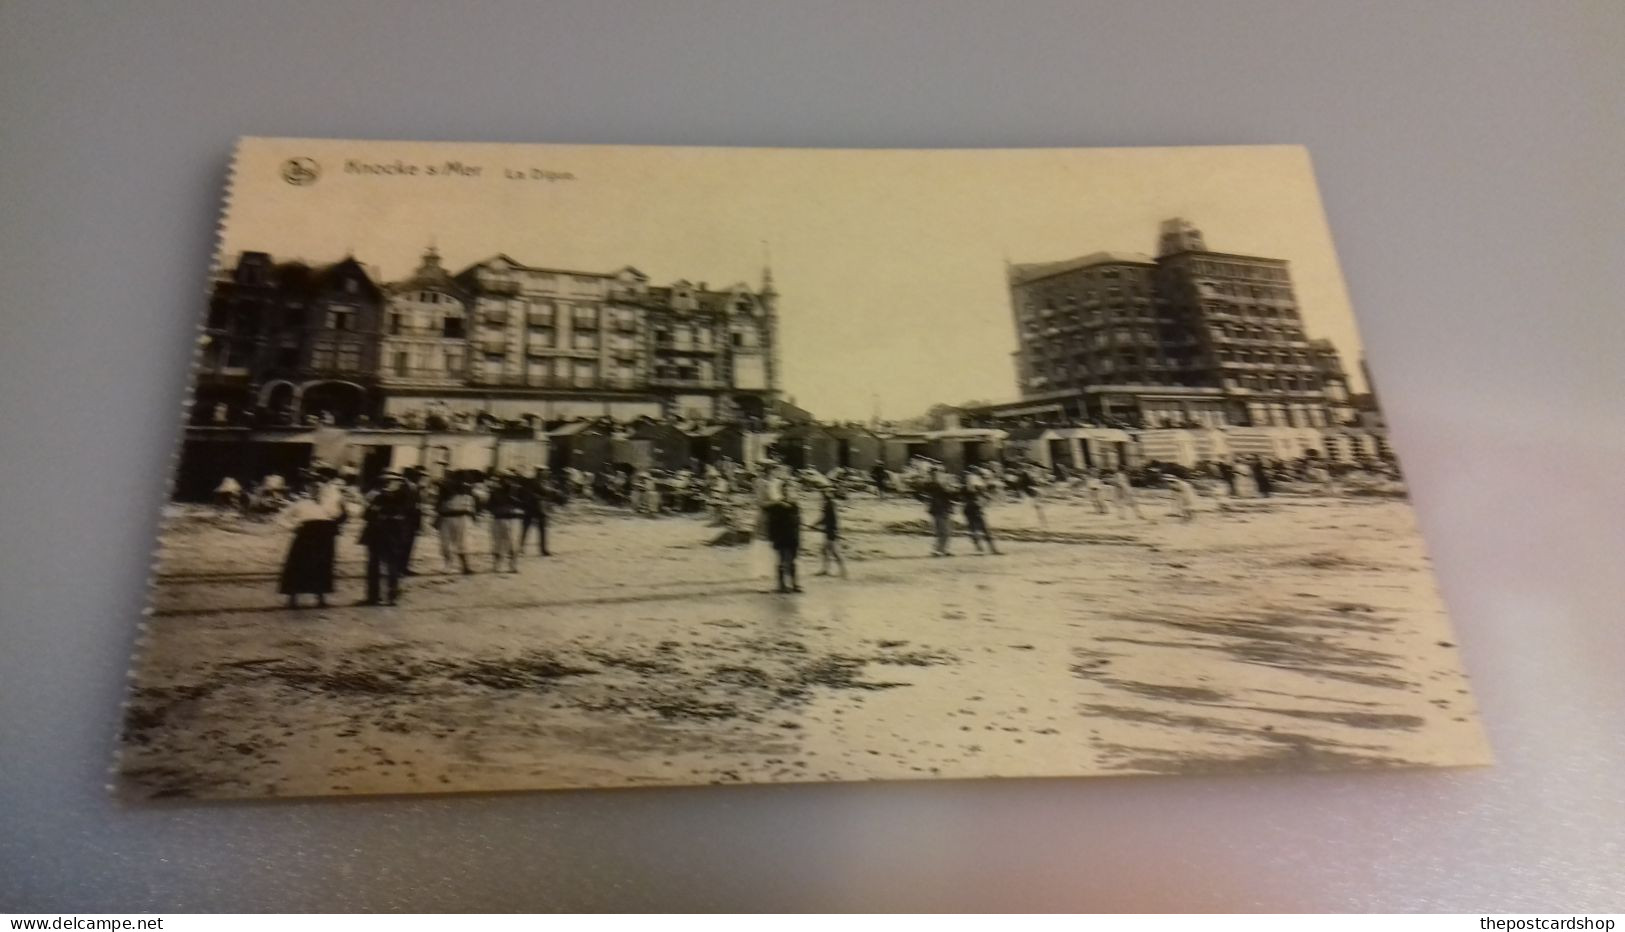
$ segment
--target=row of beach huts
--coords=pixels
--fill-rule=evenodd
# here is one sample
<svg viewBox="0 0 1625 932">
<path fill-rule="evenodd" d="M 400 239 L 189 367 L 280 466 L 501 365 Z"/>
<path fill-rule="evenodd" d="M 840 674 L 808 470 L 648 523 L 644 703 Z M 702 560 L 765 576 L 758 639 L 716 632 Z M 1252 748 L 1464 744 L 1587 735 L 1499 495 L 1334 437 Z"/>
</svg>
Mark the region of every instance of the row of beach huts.
<svg viewBox="0 0 1625 932">
<path fill-rule="evenodd" d="M 728 460 L 747 465 L 770 457 L 795 468 L 871 470 L 877 463 L 899 472 L 917 457 L 929 458 L 955 473 L 979 464 L 1027 462 L 1044 468 L 1095 469 L 1132 468 L 1152 461 L 1190 466 L 1206 461 L 1237 461 L 1255 457 L 1288 461 L 1312 454 L 1347 463 L 1390 455 L 1382 430 L 1370 428 L 1255 427 L 1123 429 L 1103 427 L 1030 426 L 909 431 L 803 422 L 754 431 L 741 424 L 688 424 L 651 420 L 623 423 L 601 420 L 578 420 L 554 424 L 469 431 L 430 431 L 393 428 L 366 429 L 329 427 L 282 428 L 190 427 L 176 475 L 175 498 L 182 500 L 206 500 L 223 476 L 230 475 L 246 486 L 273 472 L 292 477 L 316 461 L 354 468 L 365 482 L 387 469 L 422 468 L 435 478 L 454 470 L 520 470 L 577 468 L 591 473 L 606 468 L 684 470 Z"/>
</svg>

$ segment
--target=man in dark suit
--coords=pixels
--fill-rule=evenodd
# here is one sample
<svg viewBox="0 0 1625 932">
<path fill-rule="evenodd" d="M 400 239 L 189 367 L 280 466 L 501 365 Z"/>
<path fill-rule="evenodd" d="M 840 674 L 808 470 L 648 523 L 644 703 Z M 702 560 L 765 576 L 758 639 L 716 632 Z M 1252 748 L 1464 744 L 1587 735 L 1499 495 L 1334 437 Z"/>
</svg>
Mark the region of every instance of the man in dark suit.
<svg viewBox="0 0 1625 932">
<path fill-rule="evenodd" d="M 421 521 L 416 495 L 409 487 L 401 473 L 389 469 L 381 475 L 382 487 L 371 496 L 363 516 L 364 526 L 359 540 L 368 550 L 366 597 L 359 605 L 395 604 L 399 598 L 400 582 L 413 519 Z M 387 582 L 387 592 L 381 591 Z"/>
</svg>

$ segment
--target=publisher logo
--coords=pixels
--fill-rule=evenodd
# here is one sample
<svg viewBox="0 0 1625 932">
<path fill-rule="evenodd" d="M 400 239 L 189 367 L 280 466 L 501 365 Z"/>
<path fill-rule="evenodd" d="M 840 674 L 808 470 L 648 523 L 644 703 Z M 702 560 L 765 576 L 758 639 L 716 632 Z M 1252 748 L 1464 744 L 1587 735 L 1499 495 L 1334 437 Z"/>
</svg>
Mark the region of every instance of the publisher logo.
<svg viewBox="0 0 1625 932">
<path fill-rule="evenodd" d="M 317 162 L 311 158 L 301 157 L 287 159 L 282 165 L 281 174 L 284 180 L 291 185 L 302 186 L 313 184 L 320 175 L 320 168 Z"/>
</svg>

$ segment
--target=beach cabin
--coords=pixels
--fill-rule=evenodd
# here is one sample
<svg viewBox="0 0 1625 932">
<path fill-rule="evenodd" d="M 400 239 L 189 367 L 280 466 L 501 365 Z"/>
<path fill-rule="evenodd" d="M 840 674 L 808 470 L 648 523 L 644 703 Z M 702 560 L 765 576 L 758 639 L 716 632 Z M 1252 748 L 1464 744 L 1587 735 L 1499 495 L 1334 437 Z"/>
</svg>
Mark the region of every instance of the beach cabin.
<svg viewBox="0 0 1625 932">
<path fill-rule="evenodd" d="M 548 458 L 549 468 L 556 472 L 569 467 L 595 473 L 614 462 L 612 451 L 613 430 L 609 425 L 600 421 L 574 421 L 556 425 L 546 432 L 549 447 Z"/>
<path fill-rule="evenodd" d="M 911 432 L 886 435 L 882 440 L 882 452 L 884 464 L 890 471 L 903 472 L 914 457 L 932 457 L 929 440 L 924 433 Z"/>
<path fill-rule="evenodd" d="M 746 463 L 746 432 L 734 425 L 708 425 L 687 431 L 690 456 L 702 464 L 716 464 L 726 458 L 737 463 Z"/>
<path fill-rule="evenodd" d="M 809 468 L 825 473 L 834 468 L 837 463 L 838 445 L 836 439 L 823 427 L 815 423 L 801 423 L 791 425 L 781 430 L 772 450 L 782 462 L 794 469 Z"/>
<path fill-rule="evenodd" d="M 882 459 L 882 440 L 869 430 L 859 427 L 833 427 L 826 430 L 836 441 L 836 464 L 841 467 L 867 471 Z"/>
<path fill-rule="evenodd" d="M 641 468 L 649 468 L 677 471 L 691 468 L 692 439 L 688 433 L 670 423 L 651 421 L 640 421 L 632 426 L 627 438 L 636 450 L 636 458 L 622 461 L 636 463 Z"/>
<path fill-rule="evenodd" d="M 999 429 L 977 428 L 956 428 L 947 430 L 928 432 L 925 436 L 928 442 L 928 456 L 939 461 L 948 472 L 961 473 L 966 467 L 1002 462 L 1003 444 L 1008 432 Z"/>
</svg>

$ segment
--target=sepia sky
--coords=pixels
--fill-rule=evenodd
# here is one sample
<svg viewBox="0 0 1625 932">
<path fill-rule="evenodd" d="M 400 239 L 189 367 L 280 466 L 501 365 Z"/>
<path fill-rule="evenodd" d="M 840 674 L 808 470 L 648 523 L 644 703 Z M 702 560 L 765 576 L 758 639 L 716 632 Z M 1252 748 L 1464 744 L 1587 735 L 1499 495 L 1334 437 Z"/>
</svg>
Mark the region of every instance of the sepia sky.
<svg viewBox="0 0 1625 932">
<path fill-rule="evenodd" d="M 757 288 L 768 249 L 780 299 L 783 388 L 796 403 L 827 419 L 867 419 L 878 405 L 883 418 L 913 417 L 934 403 L 1017 398 L 1012 352 L 1016 346 L 1003 263 L 1060 260 L 1100 250 L 1155 252 L 1159 221 L 1179 215 L 1196 223 L 1211 250 L 1288 259 L 1308 335 L 1333 339 L 1358 390 L 1360 345 L 1306 151 L 1297 147 L 1028 150 L 798 150 L 567 146 L 248 139 L 239 152 L 221 243 L 222 263 L 248 249 L 324 263 L 351 253 L 390 281 L 408 275 L 431 240 L 452 272 L 500 252 L 531 265 L 602 271 L 634 265 L 660 286 L 681 277 L 717 288 L 743 281 Z M 295 186 L 282 179 L 282 164 L 292 157 L 313 159 L 320 170 L 314 183 Z M 418 168 L 416 175 L 347 173 L 349 161 Z M 573 175 L 571 180 L 543 180 L 543 172 Z M 461 171 L 427 173 L 460 162 Z"/>
</svg>

